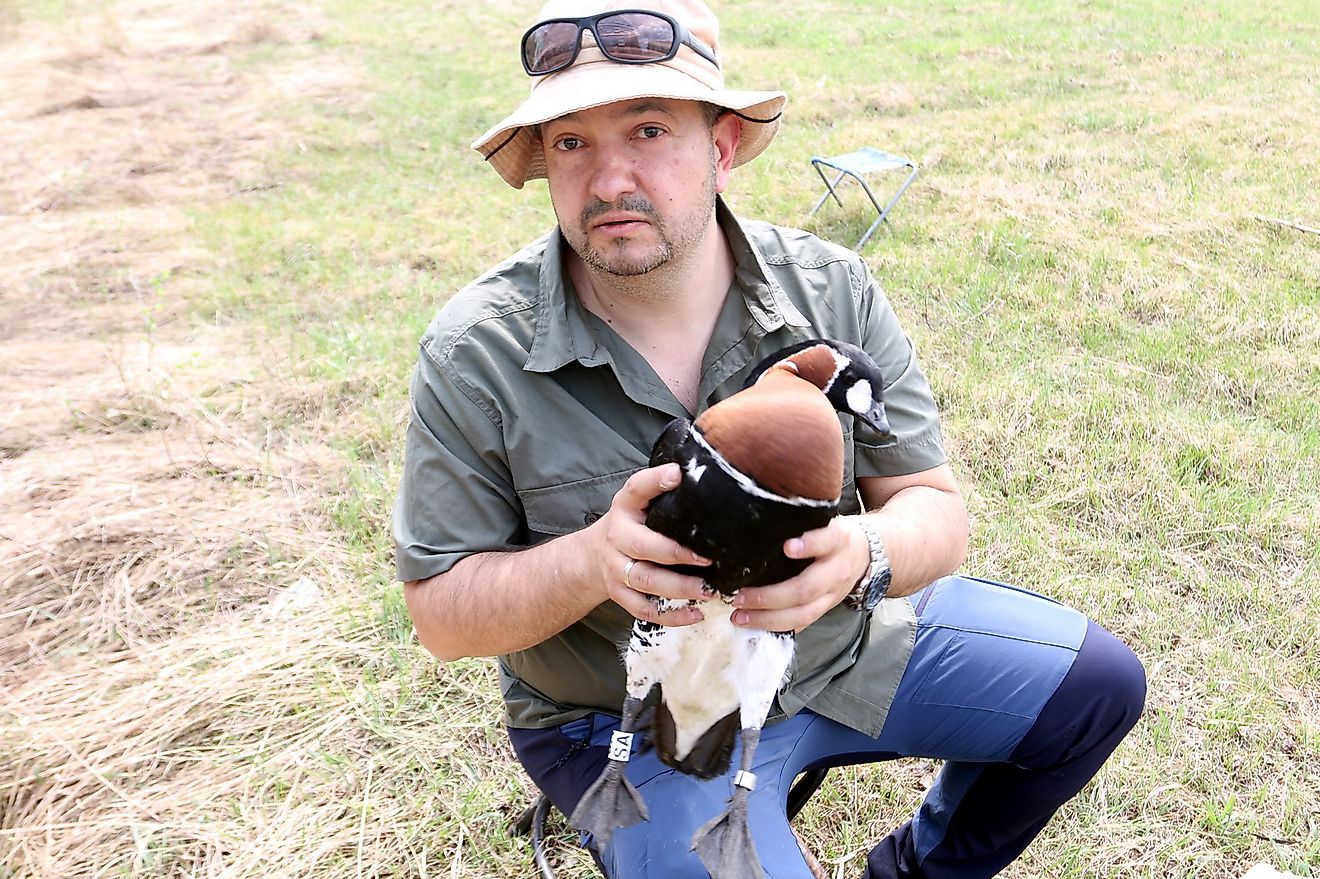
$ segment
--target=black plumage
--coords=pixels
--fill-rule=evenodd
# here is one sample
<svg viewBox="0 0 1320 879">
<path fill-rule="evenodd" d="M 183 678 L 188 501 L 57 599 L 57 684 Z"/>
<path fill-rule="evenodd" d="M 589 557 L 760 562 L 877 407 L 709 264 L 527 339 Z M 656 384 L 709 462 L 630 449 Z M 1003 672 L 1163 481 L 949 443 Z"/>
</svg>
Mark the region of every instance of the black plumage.
<svg viewBox="0 0 1320 879">
<path fill-rule="evenodd" d="M 684 418 L 672 421 L 654 446 L 650 461 L 651 467 L 676 462 L 688 469 L 694 464 L 706 468 L 698 484 L 687 478 L 674 490 L 659 496 L 648 508 L 646 523 L 649 528 L 672 538 L 712 561 L 710 566 L 674 566 L 679 572 L 704 578 L 711 587 L 727 596 L 741 588 L 780 582 L 799 574 L 811 560 L 789 558 L 781 551 L 784 541 L 827 524 L 837 512 L 837 501 L 807 505 L 773 497 L 750 495 L 742 483 L 720 466 L 711 450 L 692 435 L 696 428 Z"/>
</svg>

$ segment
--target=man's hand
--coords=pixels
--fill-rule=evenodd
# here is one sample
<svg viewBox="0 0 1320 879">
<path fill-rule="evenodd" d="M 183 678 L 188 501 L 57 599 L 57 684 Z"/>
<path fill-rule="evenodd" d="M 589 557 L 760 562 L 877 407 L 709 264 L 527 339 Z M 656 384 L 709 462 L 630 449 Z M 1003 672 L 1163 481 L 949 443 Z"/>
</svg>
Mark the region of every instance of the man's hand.
<svg viewBox="0 0 1320 879">
<path fill-rule="evenodd" d="M 636 618 L 669 626 L 690 625 L 704 618 L 699 609 L 685 607 L 661 613 L 652 598 L 656 596 L 677 599 L 708 599 L 714 595 L 701 578 L 683 575 L 663 567 L 670 565 L 708 565 L 709 561 L 671 539 L 645 527 L 646 509 L 653 499 L 679 485 L 682 470 L 676 463 L 639 471 L 631 477 L 614 497 L 609 511 L 590 527 L 597 532 L 596 565 L 609 597 Z"/>
<path fill-rule="evenodd" d="M 797 576 L 776 584 L 740 589 L 733 599 L 734 614 L 732 620 L 735 625 L 774 631 L 801 631 L 842 601 L 869 568 L 870 556 L 867 539 L 855 517 L 839 515 L 824 527 L 785 541 L 784 552 L 788 557 L 815 560 Z"/>
<path fill-rule="evenodd" d="M 956 479 L 946 463 L 928 470 L 902 476 L 858 478 L 857 483 L 868 516 L 881 533 L 892 572 L 887 598 L 905 597 L 958 568 L 966 553 L 968 526 L 966 508 Z M 742 589 L 734 599 L 733 624 L 775 631 L 800 631 L 843 600 L 870 567 L 870 550 L 866 537 L 854 516 L 837 516 L 826 526 L 785 542 L 784 553 L 792 558 L 812 558 L 812 564 L 797 576 L 778 584 Z"/>
</svg>

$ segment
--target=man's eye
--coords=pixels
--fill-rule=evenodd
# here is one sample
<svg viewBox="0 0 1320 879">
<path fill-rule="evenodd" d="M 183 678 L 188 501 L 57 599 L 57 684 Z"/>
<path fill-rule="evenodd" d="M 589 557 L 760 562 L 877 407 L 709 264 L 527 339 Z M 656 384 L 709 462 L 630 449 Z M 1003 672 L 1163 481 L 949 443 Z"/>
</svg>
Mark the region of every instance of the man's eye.
<svg viewBox="0 0 1320 879">
<path fill-rule="evenodd" d="M 581 143 L 580 139 L 573 137 L 564 137 L 555 142 L 555 148 L 564 151 L 571 151 L 580 147 Z"/>
<path fill-rule="evenodd" d="M 659 126 L 645 126 L 640 131 L 640 132 L 644 138 L 651 139 L 661 136 L 665 131 Z"/>
</svg>

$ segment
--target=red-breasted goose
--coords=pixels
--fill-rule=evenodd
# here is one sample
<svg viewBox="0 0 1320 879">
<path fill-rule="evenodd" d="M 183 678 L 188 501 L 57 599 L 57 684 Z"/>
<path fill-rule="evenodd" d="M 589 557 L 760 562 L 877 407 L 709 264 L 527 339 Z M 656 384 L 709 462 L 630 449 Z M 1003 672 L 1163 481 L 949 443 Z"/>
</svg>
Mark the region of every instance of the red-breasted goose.
<svg viewBox="0 0 1320 879">
<path fill-rule="evenodd" d="M 700 605 L 705 619 L 696 625 L 669 628 L 637 619 L 626 651 L 627 697 L 606 768 L 579 803 L 571 818 L 574 826 L 591 832 L 600 848 L 608 844 L 614 830 L 648 818 L 644 802 L 623 774 L 642 703 L 654 687 L 659 694 L 652 730 L 659 758 L 667 764 L 702 779 L 726 773 L 738 734 L 743 744 L 740 770 L 726 811 L 699 830 L 691 842 L 714 879 L 744 879 L 763 876 L 747 824 L 747 794 L 755 786 L 752 757 L 774 697 L 784 682 L 794 654 L 793 634 L 733 627 L 728 599 L 739 589 L 781 582 L 801 572 L 812 560 L 787 558 L 781 550 L 785 540 L 826 524 L 837 513 L 843 476 L 843 437 L 835 410 L 855 415 L 882 435 L 890 434 L 881 399 L 882 379 L 876 363 L 860 347 L 829 340 L 810 340 L 776 352 L 756 367 L 742 390 L 700 414 L 695 424 L 675 418 L 654 445 L 650 465 L 677 462 L 684 472 L 680 485 L 652 501 L 646 524 L 712 560 L 711 566 L 675 568 L 702 578 L 722 595 Z M 664 610 L 684 603 L 656 599 Z"/>
</svg>

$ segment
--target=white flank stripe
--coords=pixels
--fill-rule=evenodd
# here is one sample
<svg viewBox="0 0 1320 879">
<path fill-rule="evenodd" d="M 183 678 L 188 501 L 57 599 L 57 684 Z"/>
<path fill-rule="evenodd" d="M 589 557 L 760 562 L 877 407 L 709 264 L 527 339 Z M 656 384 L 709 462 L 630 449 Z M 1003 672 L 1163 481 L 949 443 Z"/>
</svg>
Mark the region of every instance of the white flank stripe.
<svg viewBox="0 0 1320 879">
<path fill-rule="evenodd" d="M 715 449 L 706 441 L 695 425 L 691 433 L 698 443 L 711 454 L 720 468 L 734 479 L 744 491 L 754 496 L 796 506 L 819 507 L 827 507 L 838 503 L 838 498 L 831 500 L 822 500 L 798 497 L 787 497 L 776 494 L 760 487 L 750 478 L 736 469 Z"/>
</svg>

